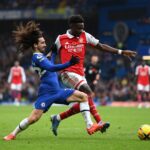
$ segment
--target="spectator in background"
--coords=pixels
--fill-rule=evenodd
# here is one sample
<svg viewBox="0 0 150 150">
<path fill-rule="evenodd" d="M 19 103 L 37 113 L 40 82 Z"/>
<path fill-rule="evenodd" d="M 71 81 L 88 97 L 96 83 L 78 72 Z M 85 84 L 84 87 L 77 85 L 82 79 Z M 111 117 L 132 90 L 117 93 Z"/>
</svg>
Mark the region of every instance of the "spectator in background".
<svg viewBox="0 0 150 150">
<path fill-rule="evenodd" d="M 91 57 L 91 62 L 86 66 L 85 71 L 85 76 L 89 85 L 91 88 L 93 92 L 93 96 L 96 94 L 94 94 L 96 86 L 97 85 L 100 78 L 100 71 L 99 60 L 98 56 L 94 55 Z"/>
<path fill-rule="evenodd" d="M 141 102 L 143 101 L 150 100 L 149 94 L 150 90 L 150 67 L 147 65 L 146 64 L 144 60 L 142 60 L 141 64 L 136 67 L 135 75 L 137 76 L 137 99 L 140 104 L 139 103 L 139 108 L 143 106 L 142 105 Z"/>
<path fill-rule="evenodd" d="M 8 84 L 9 82 L 10 86 L 11 95 L 15 103 L 15 105 L 19 106 L 21 101 L 21 93 L 23 84 L 26 82 L 26 77 L 25 72 L 23 68 L 23 67 L 20 66 L 19 61 L 15 61 L 14 65 L 15 66 L 11 67 L 8 79 Z"/>
</svg>

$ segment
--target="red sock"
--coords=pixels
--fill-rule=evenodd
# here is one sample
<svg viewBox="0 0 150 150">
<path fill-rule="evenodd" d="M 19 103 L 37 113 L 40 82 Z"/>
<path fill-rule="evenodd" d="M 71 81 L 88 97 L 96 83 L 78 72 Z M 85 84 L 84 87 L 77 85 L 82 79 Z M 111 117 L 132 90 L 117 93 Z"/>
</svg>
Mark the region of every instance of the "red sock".
<svg viewBox="0 0 150 150">
<path fill-rule="evenodd" d="M 19 103 L 21 100 L 21 92 L 18 92 L 17 95 L 17 99 Z"/>
<path fill-rule="evenodd" d="M 60 115 L 60 119 L 62 120 L 67 118 L 71 116 L 80 112 L 80 107 L 78 103 L 75 104 L 68 110 L 59 114 Z M 101 120 L 101 118 L 97 110 L 96 111 L 96 107 L 91 97 L 88 98 L 90 109 L 90 111 L 97 123 L 99 123 Z"/>
<path fill-rule="evenodd" d="M 88 100 L 90 108 L 90 112 L 93 116 L 97 123 L 99 123 L 101 121 L 101 117 L 96 109 L 96 107 L 91 97 L 89 95 Z"/>
<path fill-rule="evenodd" d="M 138 102 L 142 102 L 142 98 L 141 94 L 137 94 L 137 100 Z"/>
<path fill-rule="evenodd" d="M 74 104 L 69 110 L 68 110 L 59 114 L 60 116 L 61 121 L 62 120 L 67 118 L 71 116 L 80 112 L 80 110 L 79 103 Z"/>
</svg>

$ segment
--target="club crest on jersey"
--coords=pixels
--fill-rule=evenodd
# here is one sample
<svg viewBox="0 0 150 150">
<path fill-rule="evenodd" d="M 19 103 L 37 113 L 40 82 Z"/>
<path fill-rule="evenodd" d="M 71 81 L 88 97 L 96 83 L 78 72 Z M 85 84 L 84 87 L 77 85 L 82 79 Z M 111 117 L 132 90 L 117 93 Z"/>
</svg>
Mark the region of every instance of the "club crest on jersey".
<svg viewBox="0 0 150 150">
<path fill-rule="evenodd" d="M 80 38 L 79 41 L 81 43 L 83 43 L 83 38 Z"/>
<path fill-rule="evenodd" d="M 41 107 L 45 107 L 45 103 L 43 103 L 45 102 L 41 103 Z"/>
</svg>

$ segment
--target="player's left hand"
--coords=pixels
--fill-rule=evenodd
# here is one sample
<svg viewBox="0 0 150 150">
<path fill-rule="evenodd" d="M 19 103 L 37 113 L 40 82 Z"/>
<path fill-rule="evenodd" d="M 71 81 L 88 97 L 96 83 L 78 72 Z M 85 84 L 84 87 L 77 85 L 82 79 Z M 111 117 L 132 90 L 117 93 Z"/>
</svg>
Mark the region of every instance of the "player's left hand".
<svg viewBox="0 0 150 150">
<path fill-rule="evenodd" d="M 129 50 L 123 50 L 122 52 L 122 56 L 123 55 L 129 58 L 129 60 L 132 60 L 131 57 L 135 57 L 137 54 L 137 52 Z"/>
<path fill-rule="evenodd" d="M 70 60 L 71 65 L 74 65 L 79 63 L 80 61 L 79 57 L 75 56 L 72 55 L 71 59 Z"/>
</svg>

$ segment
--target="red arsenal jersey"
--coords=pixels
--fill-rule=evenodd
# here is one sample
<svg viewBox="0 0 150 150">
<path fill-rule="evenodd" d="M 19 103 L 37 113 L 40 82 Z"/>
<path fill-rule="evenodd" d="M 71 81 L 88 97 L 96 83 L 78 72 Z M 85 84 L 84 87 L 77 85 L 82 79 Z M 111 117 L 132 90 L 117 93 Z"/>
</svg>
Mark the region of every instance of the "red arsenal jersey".
<svg viewBox="0 0 150 150">
<path fill-rule="evenodd" d="M 144 66 L 140 65 L 136 67 L 136 72 L 134 73 L 138 76 L 137 83 L 140 84 L 145 85 L 143 86 L 150 84 L 150 79 L 149 81 L 150 75 L 150 67 L 146 65 Z"/>
<path fill-rule="evenodd" d="M 21 84 L 26 81 L 25 72 L 24 74 L 24 69 L 21 67 L 12 67 L 9 75 L 8 82 L 11 83 L 17 84 Z"/>
<path fill-rule="evenodd" d="M 56 44 L 60 55 L 61 63 L 64 63 L 70 60 L 72 56 L 72 55 L 77 56 L 80 58 L 80 63 L 65 69 L 64 70 L 69 72 L 73 72 L 78 74 L 82 76 L 84 75 L 84 63 L 86 44 L 95 45 L 97 45 L 99 41 L 99 40 L 94 38 L 93 36 L 88 33 L 84 31 L 81 33 L 79 37 L 75 37 L 69 33 L 70 31 L 69 29 L 66 34 L 59 35 L 56 40 L 55 43 Z"/>
</svg>

